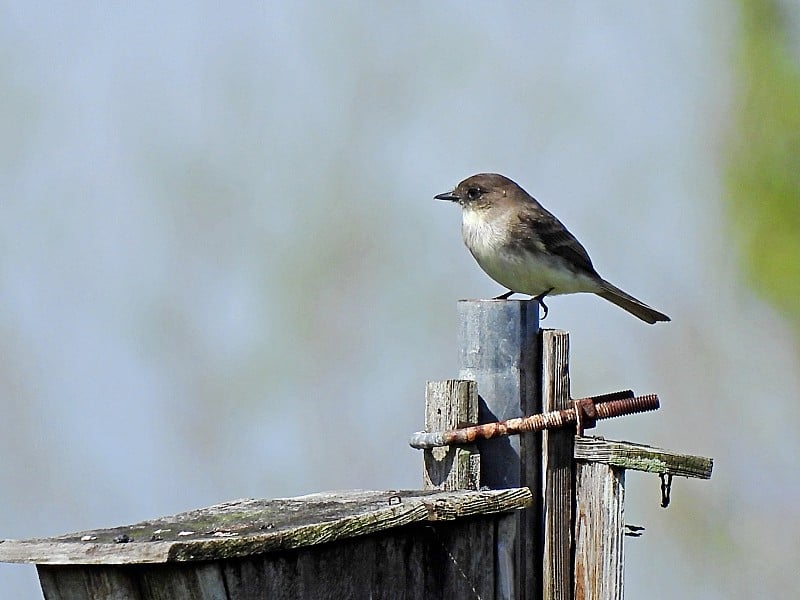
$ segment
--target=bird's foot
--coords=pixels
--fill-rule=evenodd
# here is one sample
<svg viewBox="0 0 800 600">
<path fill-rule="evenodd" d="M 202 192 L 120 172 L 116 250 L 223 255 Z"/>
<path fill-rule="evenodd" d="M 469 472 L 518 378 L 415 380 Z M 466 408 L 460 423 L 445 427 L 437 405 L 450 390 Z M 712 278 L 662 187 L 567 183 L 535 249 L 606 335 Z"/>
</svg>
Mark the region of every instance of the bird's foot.
<svg viewBox="0 0 800 600">
<path fill-rule="evenodd" d="M 509 298 L 513 293 L 514 295 L 514 291 L 510 290 L 509 291 L 494 298 L 492 299 L 497 300 L 505 300 Z"/>
<path fill-rule="evenodd" d="M 549 312 L 548 308 L 543 299 L 551 292 L 552 292 L 553 288 L 551 288 L 546 291 L 538 295 L 533 297 L 533 300 L 535 300 L 543 310 L 543 314 L 541 320 L 545 320 Z"/>
</svg>

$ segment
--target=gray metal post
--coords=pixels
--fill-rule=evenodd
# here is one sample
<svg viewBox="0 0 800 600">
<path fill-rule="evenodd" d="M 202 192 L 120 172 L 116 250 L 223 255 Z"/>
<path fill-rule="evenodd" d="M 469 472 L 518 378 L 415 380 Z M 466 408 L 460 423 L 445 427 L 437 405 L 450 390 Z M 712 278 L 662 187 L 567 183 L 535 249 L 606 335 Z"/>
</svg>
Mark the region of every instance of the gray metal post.
<svg viewBox="0 0 800 600">
<path fill-rule="evenodd" d="M 489 422 L 542 412 L 538 303 L 534 301 L 506 300 L 463 300 L 458 302 L 460 362 L 459 378 L 476 380 L 479 397 L 479 423 Z M 481 457 L 481 485 L 494 489 L 527 486 L 533 491 L 534 505 L 519 514 L 515 564 L 518 570 L 515 577 L 518 587 L 515 597 L 533 599 L 541 597 L 542 550 L 541 493 L 541 433 L 483 441 L 478 444 Z"/>
</svg>

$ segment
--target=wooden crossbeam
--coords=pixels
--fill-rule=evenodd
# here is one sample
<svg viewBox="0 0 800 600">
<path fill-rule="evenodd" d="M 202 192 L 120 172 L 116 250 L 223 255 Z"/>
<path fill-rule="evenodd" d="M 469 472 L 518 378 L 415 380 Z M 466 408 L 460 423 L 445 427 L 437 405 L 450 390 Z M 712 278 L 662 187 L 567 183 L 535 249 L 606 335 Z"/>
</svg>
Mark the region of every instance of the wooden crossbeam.
<svg viewBox="0 0 800 600">
<path fill-rule="evenodd" d="M 609 440 L 597 437 L 587 437 L 575 436 L 574 458 L 585 461 L 598 462 L 621 468 L 654 473 L 666 473 L 675 476 L 706 479 L 711 477 L 713 466 L 713 458 L 683 454 L 650 446 L 621 441 Z"/>
</svg>

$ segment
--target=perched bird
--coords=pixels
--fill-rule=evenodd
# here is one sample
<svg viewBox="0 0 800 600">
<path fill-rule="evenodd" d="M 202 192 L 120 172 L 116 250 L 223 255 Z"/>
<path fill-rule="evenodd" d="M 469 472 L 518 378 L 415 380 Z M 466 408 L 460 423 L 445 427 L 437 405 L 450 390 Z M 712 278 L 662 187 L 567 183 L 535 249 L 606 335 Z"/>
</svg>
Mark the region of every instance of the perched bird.
<svg viewBox="0 0 800 600">
<path fill-rule="evenodd" d="M 515 182 L 500 174 L 476 174 L 459 183 L 453 191 L 437 195 L 435 199 L 457 202 L 462 208 L 462 233 L 465 244 L 483 270 L 493 279 L 510 290 L 495 299 L 505 299 L 515 292 L 532 295 L 547 313 L 547 307 L 544 303 L 544 296 L 585 292 L 594 293 L 613 303 L 646 322 L 671 321 L 668 316 L 650 307 L 602 278 L 596 271 L 586 250 L 561 222 Z"/>
</svg>

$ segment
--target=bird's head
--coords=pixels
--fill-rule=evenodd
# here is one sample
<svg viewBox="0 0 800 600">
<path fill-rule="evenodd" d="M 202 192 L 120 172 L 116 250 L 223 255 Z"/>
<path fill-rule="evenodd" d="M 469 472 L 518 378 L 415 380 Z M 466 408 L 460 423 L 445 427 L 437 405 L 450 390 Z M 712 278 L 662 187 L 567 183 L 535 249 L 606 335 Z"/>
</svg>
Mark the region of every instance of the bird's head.
<svg viewBox="0 0 800 600">
<path fill-rule="evenodd" d="M 501 202 L 520 187 L 517 184 L 503 175 L 488 173 L 472 175 L 459 183 L 452 191 L 436 195 L 435 199 L 451 201 L 457 203 L 467 210 L 478 210 L 487 209 Z"/>
</svg>

